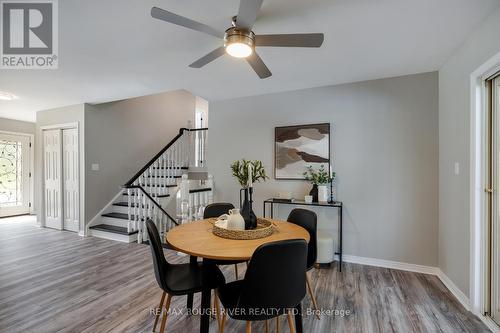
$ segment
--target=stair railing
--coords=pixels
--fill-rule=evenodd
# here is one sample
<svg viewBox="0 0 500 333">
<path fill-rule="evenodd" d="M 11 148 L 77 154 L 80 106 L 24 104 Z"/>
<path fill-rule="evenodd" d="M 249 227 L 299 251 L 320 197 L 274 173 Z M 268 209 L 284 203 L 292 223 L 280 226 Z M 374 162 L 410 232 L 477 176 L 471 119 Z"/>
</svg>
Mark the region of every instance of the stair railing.
<svg viewBox="0 0 500 333">
<path fill-rule="evenodd" d="M 208 175 L 208 179 L 203 181 L 203 187 L 192 189 L 190 183 L 193 180 L 189 180 L 187 175 L 183 175 L 180 185 L 179 196 L 181 221 L 184 223 L 203 218 L 203 209 L 209 204 L 213 203 L 213 195 L 214 183 L 212 175 Z M 199 182 L 199 179 L 194 181 Z"/>
<path fill-rule="evenodd" d="M 177 180 L 182 176 L 183 170 L 187 170 L 190 165 L 204 165 L 206 157 L 205 148 L 208 128 L 194 129 L 182 128 L 174 138 L 123 186 L 128 197 L 128 219 L 127 228 L 129 232 L 138 230 L 138 244 L 148 240 L 145 225 L 146 219 L 151 219 L 156 225 L 161 235 L 180 223 L 165 210 L 161 200 L 170 196 L 170 190 L 177 187 Z"/>
</svg>

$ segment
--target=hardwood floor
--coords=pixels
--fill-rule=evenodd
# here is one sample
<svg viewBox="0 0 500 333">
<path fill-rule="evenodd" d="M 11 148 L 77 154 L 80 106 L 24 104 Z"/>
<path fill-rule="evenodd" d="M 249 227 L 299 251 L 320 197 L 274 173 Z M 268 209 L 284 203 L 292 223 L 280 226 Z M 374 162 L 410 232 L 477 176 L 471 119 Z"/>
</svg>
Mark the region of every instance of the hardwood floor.
<svg viewBox="0 0 500 333">
<path fill-rule="evenodd" d="M 0 332 L 151 332 L 154 321 L 153 310 L 160 301 L 161 293 L 154 279 L 150 250 L 147 246 L 135 244 L 125 244 L 97 238 L 82 238 L 73 233 L 40 228 L 33 225 L 31 219 L 24 218 L 19 221 L 15 219 L 0 219 Z M 466 311 L 435 276 L 346 263 L 342 272 L 338 272 L 337 268 L 314 270 L 311 276 L 319 307 L 325 310 L 339 310 L 336 316 L 322 315 L 319 321 L 311 314 L 304 315 L 304 332 L 490 332 L 478 318 Z M 198 331 L 199 319 L 197 315 L 188 316 L 185 309 L 186 297 L 173 297 L 171 308 L 183 314 L 170 313 L 166 331 L 189 333 Z M 225 332 L 245 332 L 245 323 L 228 319 Z M 168 261 L 181 262 L 187 260 L 167 250 Z M 228 266 L 224 270 L 227 279 L 234 279 L 234 267 Z M 253 332 L 264 332 L 264 323 L 253 323 Z M 280 321 L 281 332 L 289 332 L 285 316 Z M 303 303 L 304 312 L 313 307 L 307 295 Z M 217 323 L 212 319 L 210 332 L 217 332 Z M 270 332 L 274 332 L 276 321 L 270 323 Z M 239 266 L 241 276 L 245 268 L 243 264 Z M 199 294 L 195 298 L 195 306 L 199 305 Z"/>
</svg>

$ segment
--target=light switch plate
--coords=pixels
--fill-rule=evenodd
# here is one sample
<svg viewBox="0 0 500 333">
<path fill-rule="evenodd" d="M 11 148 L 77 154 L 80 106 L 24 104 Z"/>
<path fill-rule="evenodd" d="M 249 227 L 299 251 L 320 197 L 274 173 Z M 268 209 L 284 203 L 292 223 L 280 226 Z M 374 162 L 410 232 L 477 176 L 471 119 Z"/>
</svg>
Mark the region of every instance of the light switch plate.
<svg viewBox="0 0 500 333">
<path fill-rule="evenodd" d="M 92 164 L 91 165 L 91 170 L 94 171 L 99 171 L 99 165 L 100 164 L 94 163 Z"/>
</svg>

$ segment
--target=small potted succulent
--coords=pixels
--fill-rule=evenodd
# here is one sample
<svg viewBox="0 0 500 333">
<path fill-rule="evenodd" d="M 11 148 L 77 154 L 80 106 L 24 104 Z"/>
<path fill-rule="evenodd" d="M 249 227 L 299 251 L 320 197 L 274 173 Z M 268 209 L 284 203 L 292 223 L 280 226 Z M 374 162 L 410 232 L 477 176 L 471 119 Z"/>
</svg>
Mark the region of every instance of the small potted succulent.
<svg viewBox="0 0 500 333">
<path fill-rule="evenodd" d="M 328 173 L 325 168 L 323 164 L 317 171 L 311 165 L 306 168 L 306 170 L 303 174 L 304 178 L 311 183 L 313 186 L 309 194 L 313 197 L 313 202 L 327 202 L 328 200 L 327 184 L 330 182 L 330 177 Z"/>
</svg>

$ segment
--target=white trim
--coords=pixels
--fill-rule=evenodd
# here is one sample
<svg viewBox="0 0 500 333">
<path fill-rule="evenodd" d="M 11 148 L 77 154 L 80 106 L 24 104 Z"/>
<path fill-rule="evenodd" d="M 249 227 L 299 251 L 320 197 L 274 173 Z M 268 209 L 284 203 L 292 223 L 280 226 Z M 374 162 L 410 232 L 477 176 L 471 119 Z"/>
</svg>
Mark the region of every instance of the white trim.
<svg viewBox="0 0 500 333">
<path fill-rule="evenodd" d="M 352 255 L 343 255 L 343 261 L 357 264 L 394 269 L 414 272 L 426 274 L 437 275 L 439 269 L 437 267 L 420 265 L 407 263 L 374 258 L 354 256 Z"/>
<path fill-rule="evenodd" d="M 102 230 L 89 229 L 88 235 L 92 237 L 102 238 L 104 239 L 128 243 L 136 242 L 137 241 L 138 233 L 135 233 L 131 235 L 124 235 L 111 232 L 101 231 Z"/>
<path fill-rule="evenodd" d="M 469 200 L 470 210 L 470 281 L 469 289 L 470 299 L 470 308 L 472 312 L 479 314 L 484 313 L 484 277 L 486 269 L 485 256 L 485 209 L 484 210 L 485 194 L 483 188 L 485 183 L 484 154 L 484 143 L 483 139 L 484 135 L 484 98 L 485 94 L 484 81 L 487 77 L 500 69 L 500 53 L 498 53 L 472 73 L 470 77 L 470 154 L 469 158 L 470 170 L 470 196 Z M 481 318 L 485 316 L 479 315 Z"/>
<path fill-rule="evenodd" d="M 45 228 L 45 197 L 44 192 L 45 184 L 44 173 L 45 175 L 44 164 L 44 157 L 43 132 L 47 130 L 52 130 L 57 129 L 61 130 L 68 129 L 77 129 L 78 135 L 78 163 L 79 183 L 78 187 L 79 197 L 79 226 L 78 235 L 87 236 L 87 230 L 85 226 L 84 215 L 85 217 L 84 210 L 85 205 L 84 198 L 85 193 L 84 190 L 84 186 L 81 186 L 84 179 L 82 180 L 81 164 L 85 162 L 80 159 L 82 153 L 81 140 L 81 131 L 79 122 L 69 122 L 71 123 L 58 124 L 45 126 L 41 126 L 40 131 L 42 139 L 41 148 L 41 170 L 40 174 L 41 180 L 41 207 L 39 207 L 41 220 L 39 224 Z M 63 160 L 62 155 L 62 137 L 61 140 L 61 165 Z"/>
<path fill-rule="evenodd" d="M 58 124 L 42 126 L 40 128 L 43 132 L 43 130 L 60 129 L 66 129 L 75 128 L 79 128 L 79 122 L 72 122 L 68 123 Z"/>
<path fill-rule="evenodd" d="M 29 195 L 31 206 L 29 212 L 30 216 L 36 214 L 35 208 L 34 193 L 34 167 L 35 161 L 34 157 L 35 139 L 35 135 L 30 133 L 20 132 L 8 131 L 0 130 L 0 133 L 20 136 L 24 136 L 28 137 L 30 142 L 31 146 L 29 150 L 29 159 L 30 157 L 29 165 L 29 171 L 31 175 L 29 182 L 30 183 L 29 188 Z M 37 224 L 39 223 L 37 220 Z"/>
<path fill-rule="evenodd" d="M 473 312 L 473 314 L 474 314 L 479 317 L 484 324 L 490 329 L 492 333 L 500 333 L 500 328 L 495 322 L 491 317 L 482 315 L 483 314 Z"/>
<path fill-rule="evenodd" d="M 30 180 L 30 204 L 31 202 L 30 213 L 32 215 L 36 215 L 35 198 L 35 169 L 34 171 L 35 165 L 35 137 L 34 135 L 30 135 L 30 171 L 31 175 Z M 36 224 L 39 224 L 38 220 Z"/>
<path fill-rule="evenodd" d="M 87 231 L 89 227 L 93 225 L 100 224 L 102 217 L 101 215 L 112 211 L 112 205 L 117 201 L 119 197 L 123 195 L 124 190 L 122 188 L 104 207 L 104 208 L 99 211 L 90 221 L 87 225 L 86 227 Z"/>
<path fill-rule="evenodd" d="M 466 310 L 470 311 L 470 300 L 453 282 L 445 273 L 438 268 L 437 271 L 437 276 L 446 287 L 457 299 L 464 307 Z"/>
<path fill-rule="evenodd" d="M 358 264 L 392 269 L 401 270 L 437 276 L 445 286 L 467 311 L 470 311 L 470 300 L 453 282 L 448 276 L 437 267 L 414 264 L 366 257 L 362 257 L 349 255 L 343 255 L 343 261 Z M 477 314 L 480 317 L 484 317 Z"/>
</svg>

